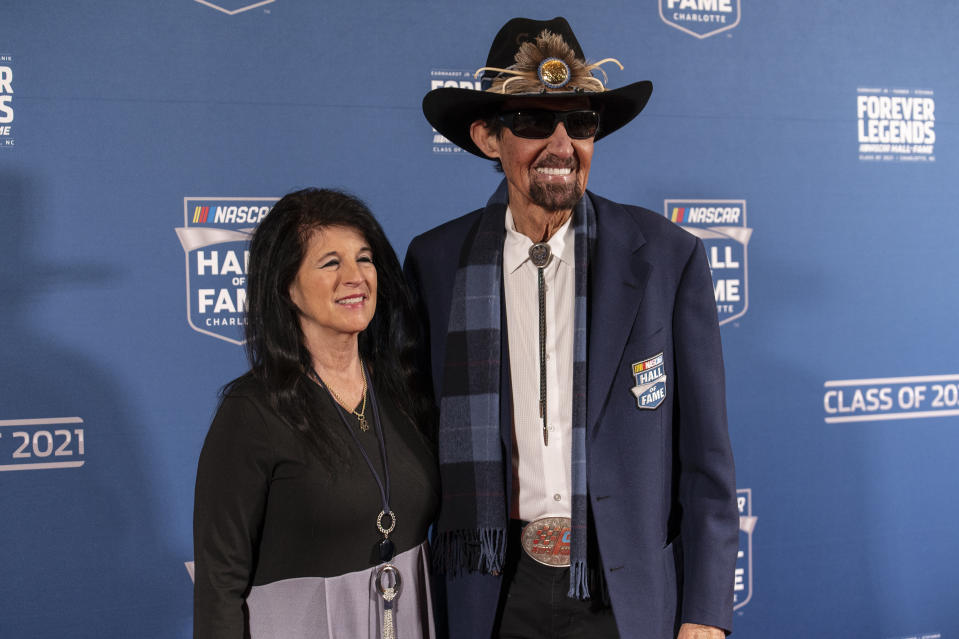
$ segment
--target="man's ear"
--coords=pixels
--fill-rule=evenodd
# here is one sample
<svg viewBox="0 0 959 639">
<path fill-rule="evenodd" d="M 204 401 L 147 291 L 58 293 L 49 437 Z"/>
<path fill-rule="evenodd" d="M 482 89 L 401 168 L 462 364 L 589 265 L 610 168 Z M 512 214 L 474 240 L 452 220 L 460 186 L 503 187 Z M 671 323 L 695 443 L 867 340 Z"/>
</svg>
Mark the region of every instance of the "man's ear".
<svg viewBox="0 0 959 639">
<path fill-rule="evenodd" d="M 498 144 L 499 140 L 497 135 L 491 133 L 490 129 L 483 120 L 475 120 L 470 127 L 470 136 L 476 146 L 487 156 L 493 158 L 499 158 L 500 156 Z"/>
</svg>

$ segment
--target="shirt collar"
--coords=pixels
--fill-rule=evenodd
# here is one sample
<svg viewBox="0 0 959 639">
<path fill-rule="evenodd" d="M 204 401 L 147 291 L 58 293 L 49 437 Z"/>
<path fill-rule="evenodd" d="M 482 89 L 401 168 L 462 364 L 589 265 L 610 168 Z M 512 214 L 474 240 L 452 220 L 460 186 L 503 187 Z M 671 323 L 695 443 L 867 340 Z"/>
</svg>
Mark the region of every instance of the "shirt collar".
<svg viewBox="0 0 959 639">
<path fill-rule="evenodd" d="M 505 219 L 506 237 L 504 245 L 503 262 L 504 272 L 512 273 L 523 265 L 529 258 L 528 252 L 533 243 L 527 236 L 517 231 L 510 208 L 507 206 Z M 574 241 L 575 231 L 571 224 L 572 214 L 567 220 L 548 241 L 553 257 L 571 266 L 574 265 Z"/>
</svg>

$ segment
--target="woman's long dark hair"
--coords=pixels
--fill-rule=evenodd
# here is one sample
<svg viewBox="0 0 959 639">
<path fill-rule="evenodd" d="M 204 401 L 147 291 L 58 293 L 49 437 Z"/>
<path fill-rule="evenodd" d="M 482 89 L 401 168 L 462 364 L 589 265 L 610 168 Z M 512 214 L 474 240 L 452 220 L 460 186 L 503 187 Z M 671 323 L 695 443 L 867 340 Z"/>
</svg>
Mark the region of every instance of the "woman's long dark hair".
<svg viewBox="0 0 959 639">
<path fill-rule="evenodd" d="M 313 361 L 301 331 L 297 308 L 289 296 L 289 289 L 305 256 L 310 238 L 316 230 L 326 227 L 345 227 L 358 231 L 369 244 L 377 274 L 377 295 L 375 313 L 370 323 L 358 338 L 360 356 L 366 361 L 376 389 L 385 389 L 396 406 L 431 440 L 435 416 L 429 385 L 417 368 L 416 341 L 420 333 L 414 303 L 396 255 L 381 227 L 365 204 L 356 197 L 336 190 L 309 188 L 287 194 L 277 202 L 252 235 L 248 269 L 246 339 L 252 375 L 265 386 L 272 407 L 295 430 L 303 434 L 313 445 L 321 463 L 332 471 L 342 467 L 348 443 L 341 429 L 323 428 L 315 414 L 308 375 Z"/>
</svg>

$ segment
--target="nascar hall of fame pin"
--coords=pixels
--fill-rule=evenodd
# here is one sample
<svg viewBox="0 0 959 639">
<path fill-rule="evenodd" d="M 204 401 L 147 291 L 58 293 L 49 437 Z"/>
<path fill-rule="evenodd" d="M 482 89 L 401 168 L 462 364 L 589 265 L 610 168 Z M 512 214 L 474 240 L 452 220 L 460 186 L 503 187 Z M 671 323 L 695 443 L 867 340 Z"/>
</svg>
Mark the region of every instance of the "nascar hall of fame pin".
<svg viewBox="0 0 959 639">
<path fill-rule="evenodd" d="M 462 88 L 476 90 L 482 90 L 482 81 L 474 77 L 474 71 L 461 69 L 435 68 L 430 70 L 429 77 L 429 90 L 440 88 Z M 434 129 L 431 129 L 432 151 L 438 154 L 457 154 L 466 152 Z"/>
<path fill-rule="evenodd" d="M 746 225 L 746 200 L 697 200 L 671 199 L 664 202 L 665 213 L 668 218 L 702 240 L 706 249 L 712 274 L 719 324 L 723 325 L 743 316 L 748 308 L 748 245 L 752 232 Z"/>
<path fill-rule="evenodd" d="M 184 197 L 184 226 L 175 229 L 185 253 L 187 308 L 188 323 L 195 331 L 238 345 L 245 344 L 244 334 L 246 303 L 246 280 L 249 255 L 248 244 L 254 228 L 268 213 L 278 198 L 214 198 Z"/>
<path fill-rule="evenodd" d="M 741 15 L 740 6 L 740 0 L 659 0 L 659 13 L 662 20 L 667 24 L 689 35 L 703 39 L 734 28 L 739 24 Z"/>
<path fill-rule="evenodd" d="M 651 410 L 659 407 L 665 398 L 666 394 L 666 377 L 664 359 L 664 352 L 645 360 L 633 363 L 631 370 L 637 384 L 630 389 L 636 399 L 638 408 Z"/>
<path fill-rule="evenodd" d="M 0 148 L 15 148 L 14 127 L 14 110 L 13 99 L 14 89 L 13 56 L 0 54 Z"/>
<path fill-rule="evenodd" d="M 751 489 L 737 489 L 737 504 L 739 512 L 739 547 L 734 575 L 734 588 L 733 609 L 738 610 L 747 604 L 752 597 L 753 587 L 752 539 L 757 520 L 752 514 L 752 506 Z"/>
</svg>

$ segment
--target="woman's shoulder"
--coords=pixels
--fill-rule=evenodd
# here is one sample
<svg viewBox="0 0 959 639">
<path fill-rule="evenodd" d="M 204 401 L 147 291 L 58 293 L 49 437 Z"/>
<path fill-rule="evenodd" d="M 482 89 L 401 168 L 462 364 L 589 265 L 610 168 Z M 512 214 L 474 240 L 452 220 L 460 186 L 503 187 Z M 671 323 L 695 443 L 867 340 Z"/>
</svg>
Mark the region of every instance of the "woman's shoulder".
<svg viewBox="0 0 959 639">
<path fill-rule="evenodd" d="M 219 394 L 219 404 L 217 410 L 217 418 L 229 417 L 234 418 L 240 416 L 254 419 L 261 422 L 270 421 L 275 417 L 275 413 L 271 407 L 268 391 L 265 384 L 252 373 L 248 372 L 224 385 Z"/>
<path fill-rule="evenodd" d="M 264 383 L 254 375 L 252 371 L 247 371 L 246 373 L 232 380 L 223 386 L 220 393 L 221 397 L 225 398 L 234 397 L 238 398 L 243 397 L 261 399 L 267 396 L 266 388 Z"/>
<path fill-rule="evenodd" d="M 255 428 L 269 434 L 270 438 L 282 442 L 287 440 L 294 430 L 278 410 L 267 383 L 251 371 L 225 384 L 220 391 L 220 398 L 214 422 L 220 421 L 229 423 L 244 422 L 247 428 Z M 312 401 L 315 390 L 311 384 L 302 384 L 298 391 L 307 394 L 307 401 Z"/>
</svg>

